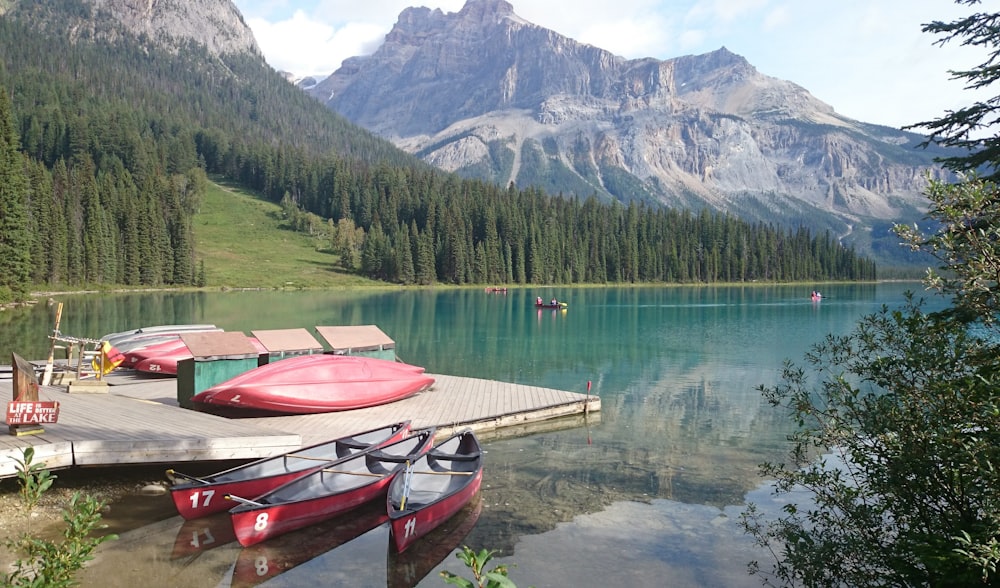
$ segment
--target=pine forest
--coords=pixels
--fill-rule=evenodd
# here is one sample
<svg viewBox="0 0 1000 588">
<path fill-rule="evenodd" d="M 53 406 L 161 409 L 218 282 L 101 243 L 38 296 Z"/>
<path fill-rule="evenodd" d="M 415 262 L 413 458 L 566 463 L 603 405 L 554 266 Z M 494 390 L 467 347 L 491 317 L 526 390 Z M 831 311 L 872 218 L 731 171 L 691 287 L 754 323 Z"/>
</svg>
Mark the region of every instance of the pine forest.
<svg viewBox="0 0 1000 588">
<path fill-rule="evenodd" d="M 398 284 L 553 284 L 665 282 L 692 283 L 815 280 L 874 280 L 875 264 L 843 246 L 830 234 L 813 235 L 805 228 L 746 222 L 734 217 L 705 211 L 674 210 L 643 202 L 622 203 L 547 194 L 536 188 L 503 187 L 440 172 L 344 120 L 301 92 L 254 55 L 211 56 L 197 45 L 170 52 L 115 31 L 112 19 L 102 19 L 81 2 L 48 0 L 0 16 L 0 299 L 22 297 L 34 287 L 206 285 L 194 252 L 192 219 L 209 178 L 221 177 L 282 206 L 293 228 L 322 232 L 341 269 Z M 91 33 L 68 37 L 66 22 L 86 18 Z"/>
</svg>

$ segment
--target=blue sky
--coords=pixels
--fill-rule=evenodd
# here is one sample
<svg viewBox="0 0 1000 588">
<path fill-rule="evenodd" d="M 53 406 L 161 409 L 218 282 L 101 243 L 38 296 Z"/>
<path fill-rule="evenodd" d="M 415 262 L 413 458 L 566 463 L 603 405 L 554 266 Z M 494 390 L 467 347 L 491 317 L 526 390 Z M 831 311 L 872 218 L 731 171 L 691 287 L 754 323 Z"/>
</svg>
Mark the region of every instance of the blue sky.
<svg viewBox="0 0 1000 588">
<path fill-rule="evenodd" d="M 603 48 L 626 58 L 654 57 L 660 59 L 712 51 L 723 46 L 744 57 L 762 73 L 798 84 L 845 116 L 860 120 L 897 127 L 940 117 L 947 111 L 968 105 L 977 96 L 949 77 L 948 70 L 973 68 L 984 61 L 984 52 L 952 43 L 942 48 L 933 44 L 937 37 L 920 31 L 922 23 L 968 15 L 970 9 L 944 0 L 613 0 L 508 0 L 520 17 L 571 38 Z M 234 0 L 252 30 L 270 66 L 299 75 L 329 76 L 346 57 L 373 53 L 397 20 L 400 11 L 409 6 L 425 6 L 452 13 L 460 10 L 466 0 Z"/>
</svg>

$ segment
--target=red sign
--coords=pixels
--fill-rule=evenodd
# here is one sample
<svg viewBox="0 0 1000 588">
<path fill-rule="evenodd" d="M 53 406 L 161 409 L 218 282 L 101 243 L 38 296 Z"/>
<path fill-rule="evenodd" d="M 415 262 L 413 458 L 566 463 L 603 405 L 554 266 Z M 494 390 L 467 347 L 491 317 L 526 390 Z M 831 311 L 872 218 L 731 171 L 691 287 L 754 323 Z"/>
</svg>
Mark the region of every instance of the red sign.
<svg viewBox="0 0 1000 588">
<path fill-rule="evenodd" d="M 8 403 L 7 414 L 7 425 L 13 425 L 36 424 L 48 424 L 57 422 L 59 410 L 59 403 L 55 401 L 47 401 L 29 402 L 13 401 Z"/>
</svg>

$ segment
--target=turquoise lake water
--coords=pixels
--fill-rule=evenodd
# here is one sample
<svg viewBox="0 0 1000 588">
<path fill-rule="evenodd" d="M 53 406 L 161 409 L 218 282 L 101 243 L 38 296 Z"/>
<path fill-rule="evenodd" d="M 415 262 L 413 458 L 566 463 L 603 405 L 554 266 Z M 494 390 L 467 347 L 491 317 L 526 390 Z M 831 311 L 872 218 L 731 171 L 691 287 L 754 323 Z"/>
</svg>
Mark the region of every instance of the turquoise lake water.
<svg viewBox="0 0 1000 588">
<path fill-rule="evenodd" d="M 152 324 L 213 323 L 229 331 L 375 323 L 395 340 L 400 358 L 435 373 L 485 378 L 585 392 L 601 395 L 603 411 L 586 419 L 571 419 L 488 442 L 482 500 L 463 537 L 442 537 L 443 555 L 430 549 L 403 568 L 387 554 L 388 530 L 382 525 L 276 575 L 262 574 L 267 586 L 330 585 L 361 586 L 401 585 L 442 586 L 437 570 L 466 571 L 450 553 L 458 543 L 503 550 L 499 562 L 517 564 L 510 576 L 520 586 L 604 586 L 622 582 L 632 586 L 760 586 L 759 580 L 746 575 L 746 562 L 763 557 L 738 530 L 737 517 L 748 499 L 776 509 L 756 469 L 759 462 L 783 458 L 788 421 L 763 400 L 756 387 L 775 383 L 785 359 L 800 361 L 808 347 L 829 333 L 846 334 L 862 315 L 901 304 L 904 290 L 920 291 L 920 284 L 825 285 L 821 303 L 810 300 L 808 286 L 526 289 L 495 293 L 473 290 L 366 292 L 247 292 L 110 294 L 59 297 L 65 303 L 61 332 L 86 338 Z M 0 352 L 35 359 L 47 356 L 53 311 L 41 303 L 33 309 L 0 315 Z M 231 544 L 184 565 L 208 586 L 232 585 L 240 548 Z M 569 302 L 566 310 L 535 310 L 535 296 Z M 113 563 L 115 550 L 129 553 L 125 545 L 115 545 L 105 559 Z"/>
</svg>

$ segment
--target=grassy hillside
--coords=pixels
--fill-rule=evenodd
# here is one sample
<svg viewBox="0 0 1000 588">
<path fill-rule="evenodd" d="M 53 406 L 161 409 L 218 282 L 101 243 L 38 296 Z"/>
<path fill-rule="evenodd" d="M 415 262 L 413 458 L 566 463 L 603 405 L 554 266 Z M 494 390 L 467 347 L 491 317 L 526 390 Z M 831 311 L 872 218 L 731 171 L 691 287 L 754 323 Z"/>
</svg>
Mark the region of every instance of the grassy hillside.
<svg viewBox="0 0 1000 588">
<path fill-rule="evenodd" d="M 337 256 L 317 250 L 322 243 L 316 238 L 284 228 L 279 205 L 255 197 L 230 184 L 210 183 L 206 195 L 194 217 L 195 251 L 197 263 L 203 262 L 207 287 L 322 288 L 372 287 L 386 285 L 344 271 Z"/>
</svg>

